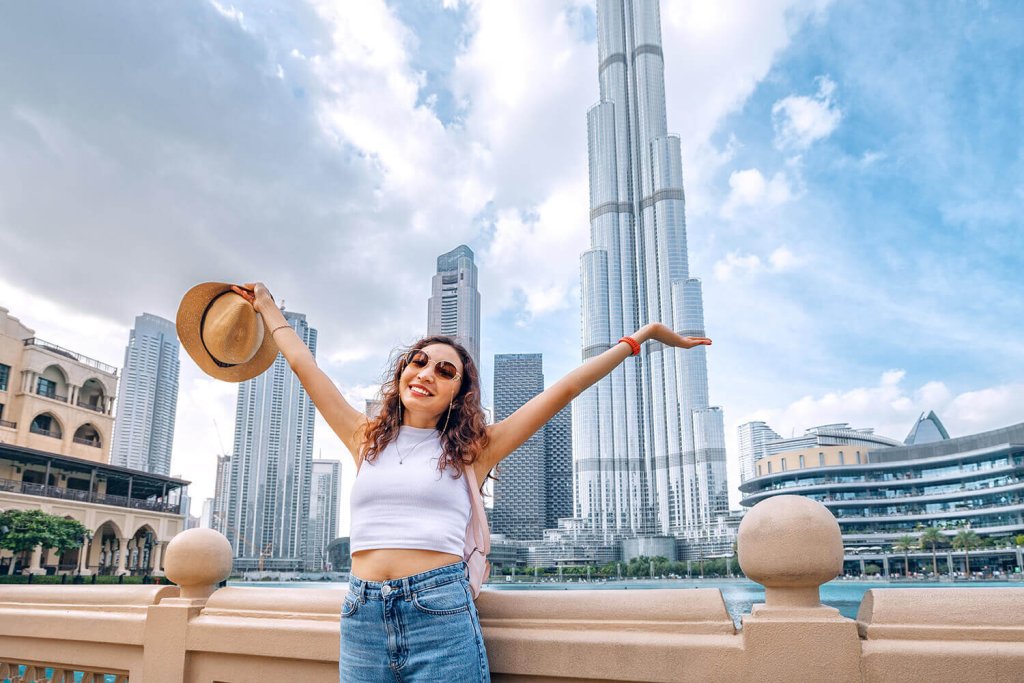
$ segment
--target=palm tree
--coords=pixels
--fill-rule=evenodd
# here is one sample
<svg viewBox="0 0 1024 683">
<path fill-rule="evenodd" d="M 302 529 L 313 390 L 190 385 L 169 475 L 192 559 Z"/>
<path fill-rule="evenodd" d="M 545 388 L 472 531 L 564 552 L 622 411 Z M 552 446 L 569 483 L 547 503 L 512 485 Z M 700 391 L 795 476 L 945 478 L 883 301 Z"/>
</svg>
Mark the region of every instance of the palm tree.
<svg viewBox="0 0 1024 683">
<path fill-rule="evenodd" d="M 905 535 L 898 538 L 892 547 L 895 551 L 903 552 L 905 557 L 904 574 L 908 578 L 910 574 L 909 559 L 909 551 L 918 547 L 918 539 L 911 535 Z"/>
<path fill-rule="evenodd" d="M 968 528 L 962 530 L 957 533 L 952 542 L 952 546 L 957 549 L 963 549 L 965 558 L 965 573 L 969 579 L 971 575 L 969 565 L 969 551 L 978 547 L 981 545 L 981 539 L 976 532 Z"/>
<path fill-rule="evenodd" d="M 936 547 L 945 543 L 947 539 L 937 527 L 932 526 L 923 530 L 919 538 L 920 545 L 923 550 L 926 546 L 930 546 L 933 557 L 933 573 L 937 579 L 938 577 Z"/>
</svg>

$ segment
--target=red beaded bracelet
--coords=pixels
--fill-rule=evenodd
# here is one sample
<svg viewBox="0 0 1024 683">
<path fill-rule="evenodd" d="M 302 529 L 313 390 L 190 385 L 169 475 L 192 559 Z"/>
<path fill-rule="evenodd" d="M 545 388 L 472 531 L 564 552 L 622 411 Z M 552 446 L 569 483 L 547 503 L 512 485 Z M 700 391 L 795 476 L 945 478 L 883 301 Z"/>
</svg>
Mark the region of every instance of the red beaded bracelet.
<svg viewBox="0 0 1024 683">
<path fill-rule="evenodd" d="M 633 338 L 628 336 L 626 336 L 619 339 L 619 343 L 626 342 L 630 347 L 632 351 L 631 355 L 635 356 L 639 354 L 641 349 L 641 346 L 639 342 Z"/>
</svg>

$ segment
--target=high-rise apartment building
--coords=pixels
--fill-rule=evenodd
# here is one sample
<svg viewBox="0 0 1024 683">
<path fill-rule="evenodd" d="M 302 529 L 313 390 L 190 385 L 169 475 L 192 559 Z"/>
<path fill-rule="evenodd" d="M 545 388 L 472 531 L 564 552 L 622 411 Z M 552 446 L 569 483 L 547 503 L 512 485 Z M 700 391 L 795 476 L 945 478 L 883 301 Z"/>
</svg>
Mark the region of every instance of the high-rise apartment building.
<svg viewBox="0 0 1024 683">
<path fill-rule="evenodd" d="M 309 524 L 306 547 L 306 570 L 311 571 L 324 571 L 331 568 L 328 547 L 337 538 L 338 528 L 338 513 L 341 464 L 339 460 L 318 459 L 312 461 L 312 472 L 309 511 Z"/>
<path fill-rule="evenodd" d="M 145 313 L 136 318 L 126 349 L 124 366 L 120 378 L 114 434 L 111 452 L 111 464 L 164 475 L 169 474 L 175 424 L 180 366 L 179 357 L 179 344 L 174 323 L 152 314 Z"/>
<path fill-rule="evenodd" d="M 544 426 L 545 504 L 545 530 L 558 528 L 560 519 L 573 517 L 572 427 L 572 413 L 570 404 L 560 411 Z"/>
<path fill-rule="evenodd" d="M 213 503 L 211 514 L 211 528 L 216 530 L 226 535 L 226 526 L 228 506 L 228 499 L 230 494 L 231 456 L 226 454 L 217 456 L 215 482 L 215 487 Z"/>
<path fill-rule="evenodd" d="M 679 138 L 667 133 L 659 6 L 656 0 L 597 0 L 597 22 L 600 101 L 587 112 L 592 245 L 581 257 L 583 360 L 594 357 L 647 322 L 660 321 L 685 335 L 705 336 L 701 284 L 689 271 L 682 172 Z M 725 448 L 721 412 L 709 407 L 705 347 L 684 351 L 649 342 L 637 358 L 631 358 L 576 400 L 573 409 L 577 512 L 589 527 L 609 534 L 660 535 L 694 538 L 705 536 L 718 517 L 728 514 Z"/>
<path fill-rule="evenodd" d="M 571 409 L 568 405 L 501 463 L 494 487 L 494 501 L 491 517 L 491 530 L 512 539 L 533 540 L 542 538 L 546 529 L 557 528 L 559 518 L 572 517 L 572 464 Z M 494 360 L 494 421 L 502 421 L 544 389 L 542 354 L 497 354 Z"/>
<path fill-rule="evenodd" d="M 538 539 L 542 537 L 546 521 L 545 501 L 545 430 L 538 430 L 522 445 L 501 462 L 494 486 L 494 495 L 491 523 L 492 532 L 502 534 L 511 539 Z M 496 423 L 508 417 L 524 404 L 544 389 L 542 354 L 497 354 L 494 358 L 494 417 Z"/>
<path fill-rule="evenodd" d="M 465 245 L 461 245 L 437 258 L 437 272 L 432 279 L 432 293 L 428 303 L 428 317 L 427 334 L 453 337 L 468 350 L 475 363 L 479 366 L 481 302 L 477 281 L 478 277 L 472 249 Z"/>
<path fill-rule="evenodd" d="M 263 374 L 239 385 L 236 408 L 234 445 L 230 463 L 230 483 L 224 532 L 234 549 L 236 571 L 257 569 L 300 570 L 304 567 L 309 511 L 315 409 L 310 399 L 282 355 L 278 354 L 274 364 Z M 317 331 L 308 324 L 305 315 L 286 311 L 284 317 L 315 356 Z"/>
<path fill-rule="evenodd" d="M 747 481 L 755 476 L 755 463 L 766 455 L 765 446 L 768 442 L 776 441 L 783 438 L 762 421 L 753 421 L 740 425 L 737 429 L 739 453 L 739 460 L 741 481 Z"/>
</svg>

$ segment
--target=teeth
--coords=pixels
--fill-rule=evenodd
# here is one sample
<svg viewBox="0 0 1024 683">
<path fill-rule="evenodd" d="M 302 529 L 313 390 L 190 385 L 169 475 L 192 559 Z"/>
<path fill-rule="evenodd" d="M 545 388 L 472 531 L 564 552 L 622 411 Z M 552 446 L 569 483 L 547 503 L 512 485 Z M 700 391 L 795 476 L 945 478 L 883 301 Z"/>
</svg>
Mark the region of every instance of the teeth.
<svg viewBox="0 0 1024 683">
<path fill-rule="evenodd" d="M 410 391 L 411 391 L 419 395 L 425 396 L 429 396 L 430 394 L 422 389 L 418 387 L 410 387 Z"/>
</svg>

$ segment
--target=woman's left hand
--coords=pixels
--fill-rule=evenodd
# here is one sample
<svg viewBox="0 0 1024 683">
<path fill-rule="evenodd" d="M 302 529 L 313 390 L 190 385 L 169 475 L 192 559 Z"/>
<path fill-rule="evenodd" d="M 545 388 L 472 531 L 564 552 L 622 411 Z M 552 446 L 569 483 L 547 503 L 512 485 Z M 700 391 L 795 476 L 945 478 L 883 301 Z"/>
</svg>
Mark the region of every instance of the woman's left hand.
<svg viewBox="0 0 1024 683">
<path fill-rule="evenodd" d="M 655 340 L 669 346 L 683 348 L 687 349 L 703 345 L 712 345 L 712 339 L 705 337 L 685 337 L 680 335 L 667 326 L 661 323 L 651 323 L 641 328 L 639 335 L 649 340 Z"/>
</svg>

